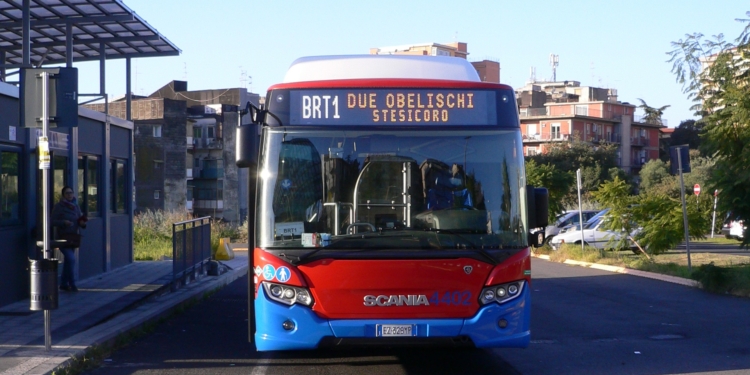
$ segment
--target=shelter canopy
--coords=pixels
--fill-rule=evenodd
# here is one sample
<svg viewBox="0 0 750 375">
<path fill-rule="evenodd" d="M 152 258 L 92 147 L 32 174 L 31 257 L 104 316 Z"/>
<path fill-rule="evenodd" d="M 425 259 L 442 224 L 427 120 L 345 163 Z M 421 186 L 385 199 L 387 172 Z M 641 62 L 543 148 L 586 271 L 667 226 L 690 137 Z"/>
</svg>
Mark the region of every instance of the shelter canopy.
<svg viewBox="0 0 750 375">
<path fill-rule="evenodd" d="M 182 51 L 119 0 L 25 0 L 29 2 L 30 52 L 30 63 L 34 66 L 107 59 L 167 56 L 177 56 Z M 4 68 L 17 68 L 23 65 L 23 0 L 0 0 L 0 58 Z M 71 48 L 72 59 L 68 59 L 67 48 Z"/>
</svg>

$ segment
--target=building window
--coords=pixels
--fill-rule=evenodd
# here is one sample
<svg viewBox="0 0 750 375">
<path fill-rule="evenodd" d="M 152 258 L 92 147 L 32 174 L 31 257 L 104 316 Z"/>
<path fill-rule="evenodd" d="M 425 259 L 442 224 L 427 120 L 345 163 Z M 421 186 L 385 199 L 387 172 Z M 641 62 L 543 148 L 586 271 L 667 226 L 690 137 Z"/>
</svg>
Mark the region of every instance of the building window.
<svg viewBox="0 0 750 375">
<path fill-rule="evenodd" d="M 158 125 L 153 127 L 153 137 L 157 138 L 162 136 L 162 126 L 160 125 Z"/>
<path fill-rule="evenodd" d="M 154 190 L 154 198 L 155 200 L 159 200 L 160 199 L 160 195 L 161 191 L 159 190 Z"/>
<path fill-rule="evenodd" d="M 97 156 L 86 155 L 78 156 L 78 190 L 79 204 L 82 212 L 89 216 L 99 216 L 99 202 L 98 193 L 99 171 L 99 162 Z"/>
<path fill-rule="evenodd" d="M 0 226 L 20 224 L 20 201 L 19 197 L 20 185 L 20 181 L 19 174 L 21 170 L 19 152 L 2 151 L 0 154 Z"/>
<path fill-rule="evenodd" d="M 111 162 L 111 185 L 110 196 L 112 212 L 117 213 L 124 213 L 127 207 L 126 198 L 126 182 L 127 178 L 126 169 L 126 161 L 124 160 L 113 159 Z"/>
<path fill-rule="evenodd" d="M 193 137 L 198 139 L 202 138 L 202 128 L 197 126 L 194 126 L 193 129 Z"/>
<path fill-rule="evenodd" d="M 161 160 L 154 160 L 154 169 L 162 169 L 163 165 L 163 161 Z"/>
<path fill-rule="evenodd" d="M 212 126 L 210 126 L 206 128 L 207 132 L 207 138 L 215 138 L 215 128 Z"/>
<path fill-rule="evenodd" d="M 526 150 L 526 156 L 531 156 L 536 155 L 538 154 L 538 150 L 537 147 L 527 147 Z"/>
<path fill-rule="evenodd" d="M 554 139 L 560 139 L 561 137 L 561 130 L 560 123 L 552 123 L 551 126 L 551 138 Z"/>
<path fill-rule="evenodd" d="M 584 105 L 576 105 L 574 111 L 575 109 L 575 115 L 587 116 L 589 115 L 588 106 Z"/>
<path fill-rule="evenodd" d="M 531 138 L 535 138 L 537 134 L 537 124 L 528 124 L 527 127 L 527 135 Z"/>
</svg>

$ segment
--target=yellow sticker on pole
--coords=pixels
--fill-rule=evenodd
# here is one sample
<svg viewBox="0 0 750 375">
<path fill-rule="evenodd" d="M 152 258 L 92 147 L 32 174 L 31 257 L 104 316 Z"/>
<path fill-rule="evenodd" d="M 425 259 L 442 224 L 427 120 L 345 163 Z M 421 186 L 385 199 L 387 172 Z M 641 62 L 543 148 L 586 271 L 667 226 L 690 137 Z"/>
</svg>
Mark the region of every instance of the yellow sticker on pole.
<svg viewBox="0 0 750 375">
<path fill-rule="evenodd" d="M 39 169 L 44 170 L 50 169 L 50 159 L 49 144 L 47 136 L 41 136 L 38 141 L 39 165 Z"/>
</svg>

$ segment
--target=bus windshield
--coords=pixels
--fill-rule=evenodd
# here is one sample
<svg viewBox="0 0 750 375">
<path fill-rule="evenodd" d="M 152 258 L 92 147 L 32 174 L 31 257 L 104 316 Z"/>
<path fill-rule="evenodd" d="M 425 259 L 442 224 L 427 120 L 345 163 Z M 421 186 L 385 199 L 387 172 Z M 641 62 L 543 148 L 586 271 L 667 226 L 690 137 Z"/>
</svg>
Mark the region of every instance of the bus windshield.
<svg viewBox="0 0 750 375">
<path fill-rule="evenodd" d="M 257 238 L 262 248 L 278 248 L 327 247 L 333 249 L 495 249 L 524 247 L 528 244 L 525 211 L 525 181 L 521 140 L 517 129 L 451 130 L 436 128 L 414 130 L 392 129 L 331 130 L 319 127 L 268 127 L 262 152 L 258 204 Z"/>
</svg>

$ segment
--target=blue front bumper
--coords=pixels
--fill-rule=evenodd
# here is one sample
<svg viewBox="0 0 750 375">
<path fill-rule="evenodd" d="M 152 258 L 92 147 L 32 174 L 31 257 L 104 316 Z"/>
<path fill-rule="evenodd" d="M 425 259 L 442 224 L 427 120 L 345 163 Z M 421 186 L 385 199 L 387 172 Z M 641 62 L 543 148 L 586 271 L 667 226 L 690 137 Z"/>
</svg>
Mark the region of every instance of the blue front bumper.
<svg viewBox="0 0 750 375">
<path fill-rule="evenodd" d="M 256 323 L 255 344 L 258 351 L 312 349 L 317 348 L 322 339 L 330 337 L 349 339 L 371 339 L 375 345 L 382 338 L 376 337 L 376 324 L 416 324 L 416 337 L 421 339 L 436 338 L 469 337 L 476 347 L 528 347 L 530 339 L 530 295 L 527 287 L 519 297 L 502 305 L 494 303 L 481 307 L 475 316 L 465 319 L 352 319 L 330 320 L 320 319 L 310 308 L 296 304 L 291 306 L 275 302 L 266 297 L 264 288 L 259 288 L 258 297 L 255 301 L 255 311 Z M 285 330 L 281 324 L 286 321 L 294 322 L 295 329 Z M 498 322 L 502 319 L 508 322 L 505 328 L 500 328 Z"/>
</svg>

